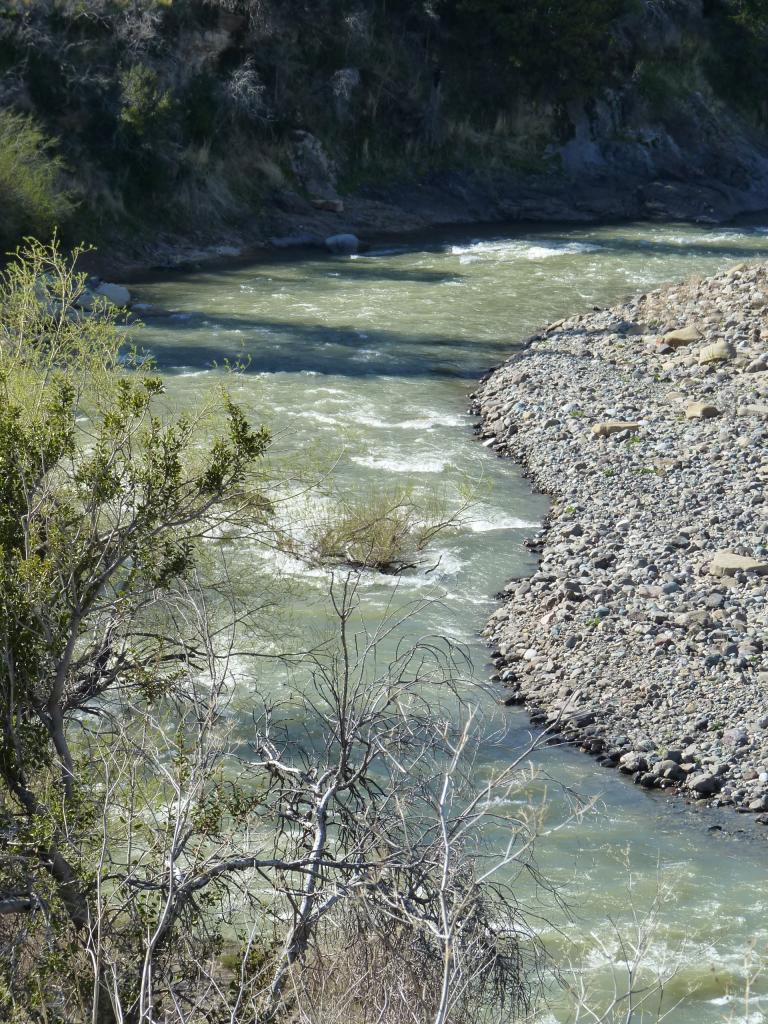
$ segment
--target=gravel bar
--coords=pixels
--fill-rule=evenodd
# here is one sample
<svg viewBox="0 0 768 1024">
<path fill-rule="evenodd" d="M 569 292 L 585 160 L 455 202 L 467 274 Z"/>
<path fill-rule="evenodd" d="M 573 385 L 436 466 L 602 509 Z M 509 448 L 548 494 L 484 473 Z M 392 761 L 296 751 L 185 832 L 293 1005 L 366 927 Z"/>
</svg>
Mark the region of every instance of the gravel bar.
<svg viewBox="0 0 768 1024">
<path fill-rule="evenodd" d="M 522 464 L 538 488 L 553 498 L 546 527 L 528 545 L 542 554 L 534 576 L 507 584 L 503 603 L 485 628 L 508 704 L 525 704 L 533 722 L 632 777 L 641 786 L 668 790 L 751 814 L 768 825 L 768 515 L 768 264 L 744 264 L 711 278 L 690 280 L 637 297 L 622 305 L 558 321 L 526 341 L 521 351 L 486 378 L 472 398 L 484 444 Z"/>
</svg>

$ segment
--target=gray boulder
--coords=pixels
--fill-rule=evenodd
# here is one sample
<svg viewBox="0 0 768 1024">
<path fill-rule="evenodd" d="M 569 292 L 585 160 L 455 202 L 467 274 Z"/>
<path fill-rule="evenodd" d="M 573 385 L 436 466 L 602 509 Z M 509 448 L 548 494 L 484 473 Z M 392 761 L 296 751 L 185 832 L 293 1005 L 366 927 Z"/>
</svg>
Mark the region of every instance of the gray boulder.
<svg viewBox="0 0 768 1024">
<path fill-rule="evenodd" d="M 360 241 L 356 235 L 349 233 L 343 233 L 330 236 L 325 239 L 325 245 L 331 252 L 339 254 L 349 254 L 358 252 L 360 247 Z"/>
<path fill-rule="evenodd" d="M 131 303 L 131 296 L 129 290 L 123 286 L 106 282 L 102 282 L 95 288 L 95 295 L 104 299 L 113 305 L 123 308 L 129 307 Z"/>
</svg>

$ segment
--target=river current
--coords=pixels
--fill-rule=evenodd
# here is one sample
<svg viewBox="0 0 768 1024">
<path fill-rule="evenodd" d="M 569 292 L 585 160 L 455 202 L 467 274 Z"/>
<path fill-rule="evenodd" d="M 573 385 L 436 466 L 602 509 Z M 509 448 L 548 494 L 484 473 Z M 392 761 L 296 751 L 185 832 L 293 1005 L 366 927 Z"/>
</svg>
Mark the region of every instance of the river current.
<svg viewBox="0 0 768 1024">
<path fill-rule="evenodd" d="M 334 486 L 358 495 L 385 486 L 412 486 L 416 494 L 438 491 L 450 505 L 468 485 L 474 501 L 460 529 L 435 539 L 421 567 L 395 577 L 369 576 L 362 585 L 364 608 L 374 618 L 393 603 L 418 602 L 407 628 L 411 634 L 441 633 L 468 646 L 478 679 L 491 673 L 480 633 L 506 581 L 533 571 L 535 561 L 522 544 L 546 514 L 547 500 L 532 491 L 514 463 L 497 459 L 473 439 L 467 396 L 479 376 L 511 354 L 517 341 L 548 320 L 609 303 L 668 281 L 715 272 L 737 261 L 768 256 L 768 228 L 633 224 L 611 227 L 467 229 L 376 247 L 358 256 L 292 255 L 191 273 L 154 275 L 134 285 L 145 325 L 138 340 L 153 353 L 168 380 L 170 399 L 181 407 L 196 408 L 223 374 L 224 360 L 247 360 L 246 370 L 234 382 L 235 395 L 253 417 L 272 427 L 278 456 L 300 458 L 307 452 L 333 475 Z M 549 778 L 550 818 L 567 815 L 567 790 L 598 800 L 593 811 L 542 841 L 537 850 L 538 869 L 558 890 L 567 907 L 540 907 L 530 922 L 567 978 L 588 988 L 595 1006 L 607 1006 L 615 983 L 624 985 L 621 949 L 641 945 L 641 981 L 658 972 L 668 976 L 661 1009 L 674 1024 L 768 1020 L 768 972 L 752 981 L 768 951 L 767 843 L 750 831 L 744 836 L 717 829 L 718 819 L 634 787 L 631 782 L 567 748 L 544 748 L 534 758 Z M 293 586 L 296 636 L 316 634 L 327 618 L 327 573 L 284 555 L 264 557 L 251 553 L 261 571 L 274 572 Z M 536 1020 L 551 1023 L 575 1020 L 574 1001 L 550 984 L 550 998 Z M 529 736 L 525 714 L 505 709 L 508 734 L 496 757 L 510 756 Z M 287 669 L 260 665 L 254 685 L 275 691 L 292 685 Z M 655 1019 L 660 1000 L 654 998 L 632 1021 Z M 627 1021 L 626 1004 L 608 1019 Z"/>
</svg>

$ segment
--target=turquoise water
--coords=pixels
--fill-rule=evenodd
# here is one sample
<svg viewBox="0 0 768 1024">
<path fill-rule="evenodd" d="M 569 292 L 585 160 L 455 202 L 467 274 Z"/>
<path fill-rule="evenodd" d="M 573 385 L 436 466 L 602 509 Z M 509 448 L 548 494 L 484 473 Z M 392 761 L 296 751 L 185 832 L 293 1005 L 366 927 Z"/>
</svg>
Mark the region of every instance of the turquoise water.
<svg viewBox="0 0 768 1024">
<path fill-rule="evenodd" d="M 543 323 L 675 279 L 714 272 L 731 263 L 768 255 L 768 227 L 719 229 L 638 224 L 595 228 L 457 232 L 374 248 L 360 257 L 292 256 L 191 273 L 157 275 L 134 286 L 139 302 L 151 304 L 141 338 L 170 380 L 170 399 L 182 407 L 197 407 L 222 376 L 224 359 L 246 360 L 248 366 L 235 383 L 236 396 L 254 417 L 273 427 L 276 458 L 301 460 L 308 451 L 342 492 L 360 495 L 381 487 L 412 487 L 416 495 L 440 493 L 446 506 L 456 508 L 468 486 L 475 500 L 460 530 L 437 537 L 420 566 L 399 576 L 366 576 L 362 583 L 363 611 L 374 620 L 394 603 L 416 609 L 406 628 L 411 634 L 441 633 L 468 646 L 477 680 L 489 678 L 488 653 L 478 636 L 506 580 L 532 571 L 535 562 L 522 543 L 546 514 L 547 499 L 533 493 L 516 466 L 494 457 L 473 438 L 467 398 L 478 376 L 510 354 L 518 340 Z M 758 978 L 745 1002 L 748 979 L 768 950 L 764 878 L 768 848 L 763 841 L 709 831 L 716 819 L 641 790 L 572 750 L 545 748 L 533 757 L 544 776 L 529 786 L 525 800 L 547 793 L 549 826 L 568 818 L 571 791 L 596 805 L 584 815 L 539 841 L 537 865 L 566 901 L 563 909 L 521 879 L 520 898 L 529 909 L 529 921 L 570 985 L 584 985 L 600 1013 L 609 1005 L 614 984 L 623 992 L 626 958 L 641 961 L 641 982 L 668 975 L 663 1004 L 668 1020 L 685 1024 L 764 1020 L 768 1014 L 768 979 Z M 295 557 L 247 551 L 256 568 L 292 586 L 294 615 L 284 643 L 299 644 L 327 629 L 327 572 Z M 505 738 L 482 751 L 479 772 L 504 763 L 529 737 L 524 714 L 505 710 Z M 574 997 L 552 982 L 539 1021 L 575 1021 Z M 290 668 L 259 664 L 258 689 L 289 693 L 296 680 Z M 318 499 L 294 498 L 283 510 L 290 528 L 301 538 L 302 523 L 316 512 Z M 648 1001 L 632 1020 L 654 1020 L 657 1002 Z M 625 1003 L 608 1020 L 627 1020 Z M 255 671 L 243 663 L 244 680 Z"/>
</svg>

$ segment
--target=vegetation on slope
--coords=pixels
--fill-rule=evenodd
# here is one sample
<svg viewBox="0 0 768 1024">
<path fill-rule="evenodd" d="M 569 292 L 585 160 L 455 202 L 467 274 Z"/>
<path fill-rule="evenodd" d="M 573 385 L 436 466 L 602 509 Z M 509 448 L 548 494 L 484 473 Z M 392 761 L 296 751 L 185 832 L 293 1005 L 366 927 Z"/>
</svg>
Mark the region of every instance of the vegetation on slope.
<svg viewBox="0 0 768 1024">
<path fill-rule="evenodd" d="M 321 140 L 335 163 L 341 188 L 398 174 L 421 173 L 441 167 L 540 165 L 545 144 L 567 139 L 570 107 L 614 89 L 625 90 L 649 70 L 668 85 L 646 94 L 657 101 L 659 117 L 689 89 L 711 88 L 758 123 L 765 120 L 768 12 L 761 0 L 656 0 L 534 0 L 524 4 L 508 0 L 178 0 L 5 0 L 0 15 L 0 106 L 35 116 L 40 130 L 57 140 L 80 204 L 79 219 L 92 233 L 114 222 L 184 227 L 241 222 L 284 186 L 297 187 L 290 147 L 295 131 L 308 131 Z"/>
<path fill-rule="evenodd" d="M 57 225 L 68 221 L 73 208 L 63 184 L 63 169 L 61 157 L 52 152 L 52 145 L 35 122 L 27 116 L 0 109 L 0 229 L 0 245 L 8 246 L 24 234 L 49 235 Z"/>
</svg>

